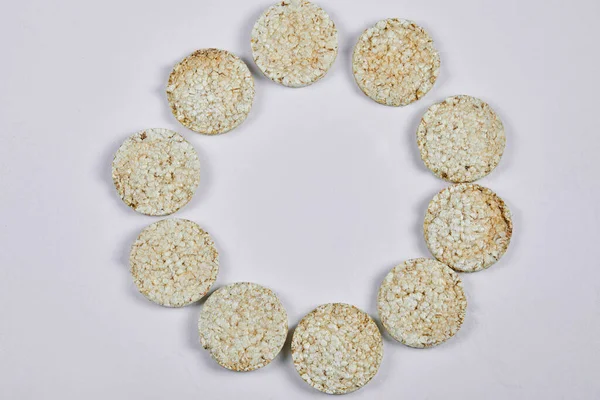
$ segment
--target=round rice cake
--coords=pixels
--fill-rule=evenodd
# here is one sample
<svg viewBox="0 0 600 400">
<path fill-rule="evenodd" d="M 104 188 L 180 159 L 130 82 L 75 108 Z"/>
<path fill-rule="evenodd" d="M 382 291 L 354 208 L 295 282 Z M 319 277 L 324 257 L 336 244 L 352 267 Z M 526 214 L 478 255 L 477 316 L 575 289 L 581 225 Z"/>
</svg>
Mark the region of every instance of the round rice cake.
<svg viewBox="0 0 600 400">
<path fill-rule="evenodd" d="M 332 65 L 336 58 L 338 50 L 338 33 L 334 23 L 323 9 L 311 2 L 304 0 L 283 0 L 267 9 L 259 18 L 255 24 L 251 36 L 251 44 L 254 61 L 265 76 L 274 81 L 288 87 L 301 87 L 309 85 L 322 78 Z"/>
<path fill-rule="evenodd" d="M 198 156 L 194 148 L 179 134 L 167 129 L 147 129 L 130 136 L 121 146 L 115 155 L 112 166 L 112 178 L 117 191 L 123 202 L 138 212 L 148 215 L 161 216 L 174 213 L 190 201 L 199 184 L 200 178 L 200 164 Z"/>
<path fill-rule="evenodd" d="M 506 142 L 504 128 L 500 119 L 491 107 L 480 99 L 464 95 L 460 95 L 447 98 L 442 102 L 431 106 L 423 116 L 417 131 L 417 141 L 423 161 L 428 168 L 437 176 L 448 181 L 458 183 L 475 181 L 489 174 L 498 164 L 504 151 Z"/>
<path fill-rule="evenodd" d="M 376 374 L 383 357 L 383 341 L 378 327 L 368 314 L 351 305 L 338 303 L 333 303 L 320 306 L 305 316 L 300 322 L 294 332 L 291 345 L 293 361 L 296 369 L 304 381 L 318 390 L 330 394 L 341 394 L 353 392 L 368 383 Z"/>
<path fill-rule="evenodd" d="M 228 132 L 242 123 L 250 112 L 255 92 L 253 78 L 250 71 L 244 61 L 228 51 L 213 48 L 199 50 L 191 54 L 176 65 L 170 75 L 166 91 L 172 112 L 178 121 L 188 128 L 196 132 L 211 135 Z"/>
<path fill-rule="evenodd" d="M 361 35 L 354 49 L 352 64 L 355 80 L 362 91 L 370 98 L 381 104 L 392 106 L 405 106 L 423 97 L 433 86 L 439 73 L 440 63 L 440 58 L 431 38 L 425 30 L 412 21 L 397 19 L 388 19 L 379 21 Z"/>
<path fill-rule="evenodd" d="M 165 219 L 152 224 L 145 228 L 140 234 L 132 247 L 130 255 L 130 268 L 135 284 L 140 292 L 148 299 L 160 305 L 170 307 L 181 307 L 200 300 L 210 289 L 216 280 L 219 268 L 219 257 L 213 241 L 209 234 L 192 221 L 181 219 Z"/>
<path fill-rule="evenodd" d="M 228 369 L 236 371 L 251 371 L 265 366 L 271 362 L 281 350 L 286 340 L 288 329 L 288 323 L 287 314 L 282 304 L 274 292 L 269 289 L 253 283 L 236 283 L 216 290 L 207 300 L 203 306 L 198 323 L 200 341 L 203 347 L 209 351 L 213 359 L 220 365 Z"/>
<path fill-rule="evenodd" d="M 426 214 L 424 224 L 424 236 L 428 247 L 435 258 L 457 271 L 464 272 L 473 272 L 488 268 L 501 258 L 508 248 L 512 234 L 513 228 L 510 212 L 504 201 L 491 190 L 475 184 L 464 183 L 451 186 L 439 192 L 430 202 Z"/>
<path fill-rule="evenodd" d="M 397 266 L 388 273 L 379 289 L 378 296 L 378 311 L 382 322 L 385 328 L 394 339 L 408 346 L 418 348 L 426 348 L 438 345 L 456 334 L 463 322 L 465 315 L 467 303 L 461 280 L 457 273 L 444 264 L 432 259 L 419 258 L 407 261 Z"/>
</svg>

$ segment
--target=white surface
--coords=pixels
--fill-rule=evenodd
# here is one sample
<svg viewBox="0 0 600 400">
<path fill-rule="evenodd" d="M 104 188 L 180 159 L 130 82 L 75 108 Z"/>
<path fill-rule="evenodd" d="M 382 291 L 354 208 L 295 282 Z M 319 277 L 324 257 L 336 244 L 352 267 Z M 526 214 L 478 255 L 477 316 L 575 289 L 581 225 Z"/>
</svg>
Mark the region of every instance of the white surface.
<svg viewBox="0 0 600 400">
<path fill-rule="evenodd" d="M 127 268 L 129 246 L 142 228 L 158 219 L 132 212 L 118 199 L 110 177 L 112 155 L 127 136 L 145 127 L 166 127 L 182 133 L 199 150 L 203 171 L 199 190 L 190 204 L 174 216 L 195 220 L 212 234 L 222 255 L 218 286 L 248 279 L 275 289 L 289 312 L 291 326 L 320 303 L 339 301 L 352 303 L 375 316 L 376 291 L 383 276 L 404 259 L 428 255 L 420 230 L 427 201 L 446 184 L 427 171 L 419 159 L 414 130 L 428 105 L 460 92 L 483 98 L 501 115 L 507 130 L 507 151 L 497 170 L 480 182 L 505 198 L 514 215 L 515 236 L 506 256 L 490 270 L 463 276 L 469 303 L 466 323 L 456 337 L 438 348 L 417 351 L 386 339 L 384 361 L 376 379 L 347 399 L 397 398 L 402 399 L 599 399 L 600 306 L 598 252 L 599 201 L 598 48 L 600 4 L 596 1 L 350 1 L 320 0 L 340 29 L 340 55 L 327 76 L 311 87 L 291 90 L 257 76 L 255 105 L 246 123 L 219 138 L 202 136 L 181 127 L 169 112 L 164 89 L 171 66 L 198 47 L 221 47 L 251 60 L 249 37 L 254 20 L 272 1 L 33 1 L 3 2 L 0 12 L 0 122 L 3 143 L 0 147 L 0 247 L 0 399 L 109 399 L 324 398 L 297 377 L 287 350 L 265 369 L 249 373 L 233 373 L 220 368 L 198 344 L 196 325 L 200 305 L 171 310 L 154 305 L 137 293 Z M 363 95 L 353 81 L 350 65 L 351 50 L 360 32 L 381 18 L 412 18 L 430 31 L 442 55 L 441 75 L 434 89 L 421 101 L 402 109 L 380 106 Z"/>
</svg>

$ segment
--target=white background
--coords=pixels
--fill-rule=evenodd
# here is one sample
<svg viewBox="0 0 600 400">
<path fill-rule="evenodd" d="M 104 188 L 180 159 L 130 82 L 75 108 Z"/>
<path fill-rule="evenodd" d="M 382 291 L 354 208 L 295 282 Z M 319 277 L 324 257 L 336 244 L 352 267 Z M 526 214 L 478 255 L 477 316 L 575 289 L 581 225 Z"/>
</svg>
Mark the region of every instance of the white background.
<svg viewBox="0 0 600 400">
<path fill-rule="evenodd" d="M 422 113 L 433 103 L 455 94 L 470 94 L 486 100 L 503 118 L 509 143 L 499 167 L 481 182 L 506 200 L 514 215 L 515 234 L 507 255 L 489 270 L 462 276 L 469 301 L 467 320 L 455 339 L 430 350 L 412 350 L 385 337 L 385 356 L 378 375 L 366 387 L 346 397 L 356 399 L 600 399 L 600 331 L 599 200 L 598 49 L 600 4 L 596 1 L 478 1 L 362 1 L 320 0 L 339 28 L 340 54 L 326 78 L 311 87 L 296 90 L 279 86 L 256 73 L 249 45 L 250 28 L 271 0 L 183 1 L 2 1 L 0 12 L 0 182 L 0 399 L 293 399 L 326 397 L 304 383 L 293 368 L 288 346 L 272 364 L 254 373 L 234 373 L 220 368 L 198 344 L 196 325 L 200 304 L 176 310 L 158 307 L 137 293 L 128 271 L 128 249 L 141 229 L 158 219 L 138 214 L 121 203 L 111 181 L 111 160 L 123 139 L 142 128 L 163 127 L 181 132 L 198 150 L 203 168 L 200 187 L 190 204 L 173 216 L 195 220 L 212 234 L 221 253 L 221 268 L 216 287 L 238 281 L 254 281 L 276 290 L 288 310 L 291 328 L 316 305 L 329 302 L 350 302 L 376 317 L 375 297 L 380 281 L 393 266 L 409 258 L 429 255 L 422 237 L 422 218 L 430 198 L 447 185 L 423 167 L 414 134 Z M 405 108 L 384 107 L 363 96 L 352 78 L 350 59 L 353 46 L 362 30 L 387 17 L 411 18 L 429 30 L 441 54 L 442 70 L 436 86 L 425 98 Z M 182 127 L 170 114 L 163 88 L 173 65 L 193 50 L 206 47 L 225 48 L 243 57 L 255 73 L 256 97 L 250 116 L 238 129 L 218 137 L 201 136 Z"/>
</svg>

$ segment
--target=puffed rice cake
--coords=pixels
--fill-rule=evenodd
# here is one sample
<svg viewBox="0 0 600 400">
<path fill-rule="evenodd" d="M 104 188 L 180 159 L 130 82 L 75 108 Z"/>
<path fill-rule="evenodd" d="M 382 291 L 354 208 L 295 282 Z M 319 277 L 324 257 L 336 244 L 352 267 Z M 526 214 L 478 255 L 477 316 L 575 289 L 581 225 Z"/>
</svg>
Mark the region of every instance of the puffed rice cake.
<svg viewBox="0 0 600 400">
<path fill-rule="evenodd" d="M 381 334 L 377 326 L 368 314 L 351 305 L 339 303 L 332 303 L 319 306 L 302 319 L 295 330 L 292 339 L 292 356 L 295 367 L 302 379 L 317 390 L 330 394 L 341 394 L 353 392 L 368 383 L 376 374 L 383 357 L 383 343 Z"/>
<path fill-rule="evenodd" d="M 228 51 L 213 48 L 199 50 L 191 54 L 176 65 L 170 75 L 166 91 L 172 112 L 178 121 L 188 128 L 196 132 L 209 135 L 213 135 L 227 132 L 235 128 L 245 120 L 251 109 L 255 92 L 253 78 L 250 71 L 244 61 Z"/>
<path fill-rule="evenodd" d="M 361 35 L 354 49 L 352 65 L 356 82 L 362 91 L 370 98 L 381 104 L 392 106 L 405 106 L 419 99 L 431 90 L 439 74 L 440 58 L 431 38 L 425 30 L 412 21 L 397 19 L 389 19 L 379 21 Z"/>
<path fill-rule="evenodd" d="M 338 50 L 338 33 L 334 23 L 323 9 L 311 2 L 304 0 L 285 0 L 277 3 L 266 10 L 255 23 L 251 36 L 251 44 L 254 61 L 265 76 L 277 83 L 290 87 L 303 87 L 311 84 L 324 77 L 336 58 Z"/>
<path fill-rule="evenodd" d="M 491 190 L 475 184 L 464 183 L 451 186 L 439 192 L 429 203 L 424 222 L 424 235 L 428 248 L 436 259 L 459 272 L 473 272 L 485 269 L 497 262 L 505 253 L 509 245 L 513 230 L 513 226 L 510 212 L 504 201 Z"/>
<path fill-rule="evenodd" d="M 200 163 L 195 149 L 178 133 L 165 129 L 145 129 L 131 136 L 121 145 L 114 158 L 112 166 L 112 178 L 117 191 L 123 202 L 138 212 L 148 215 L 159 216 L 171 214 L 177 211 L 190 201 L 199 184 L 200 178 Z"/>
<path fill-rule="evenodd" d="M 219 266 L 219 257 L 213 241 L 209 234 L 192 221 L 181 219 L 165 219 L 152 224 L 145 228 L 140 234 L 132 247 L 130 255 L 130 266 L 135 285 L 144 296 L 157 304 L 169 307 L 181 307 L 200 300 L 210 289 L 217 277 Z"/>
<path fill-rule="evenodd" d="M 447 98 L 442 102 L 431 106 L 423 116 L 417 131 L 417 141 L 421 156 L 426 166 L 437 176 L 448 181 L 458 183 L 475 181 L 489 174 L 498 164 L 503 154 L 506 142 L 504 128 L 500 119 L 491 107 L 480 99 L 464 95 L 460 95 Z"/>
<path fill-rule="evenodd" d="M 447 266 L 433 259 L 420 258 L 407 261 L 393 268 L 385 278 L 380 287 L 377 301 L 379 314 L 384 327 L 394 339 L 408 346 L 418 348 L 426 348 L 435 346 L 447 340 L 456 334 L 462 325 L 465 315 L 467 303 L 461 280 L 457 273 Z"/>
<path fill-rule="evenodd" d="M 288 329 L 288 323 L 287 314 L 282 304 L 274 292 L 269 289 L 253 283 L 237 283 L 218 289 L 206 300 L 201 312 L 198 324 L 201 345 L 210 352 L 213 359 L 220 365 L 228 369 L 236 371 L 251 371 L 265 366 L 271 362 L 281 350 L 286 340 Z"/>
</svg>

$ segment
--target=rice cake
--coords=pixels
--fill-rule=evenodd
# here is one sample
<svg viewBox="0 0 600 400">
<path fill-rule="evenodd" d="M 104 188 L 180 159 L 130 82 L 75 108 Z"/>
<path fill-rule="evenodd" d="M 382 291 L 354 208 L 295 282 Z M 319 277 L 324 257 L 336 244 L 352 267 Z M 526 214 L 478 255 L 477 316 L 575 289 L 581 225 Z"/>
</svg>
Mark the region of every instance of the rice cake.
<svg viewBox="0 0 600 400">
<path fill-rule="evenodd" d="M 433 259 L 420 258 L 407 261 L 397 266 L 388 273 L 381 285 L 378 294 L 378 311 L 382 322 L 385 328 L 394 339 L 408 346 L 418 348 L 426 348 L 438 345 L 456 334 L 463 322 L 465 315 L 467 303 L 461 280 L 457 273 L 447 266 Z"/>
<path fill-rule="evenodd" d="M 142 231 L 133 245 L 130 254 L 130 261 L 131 273 L 138 290 L 148 299 L 160 305 L 171 307 L 181 307 L 200 300 L 210 289 L 217 277 L 219 266 L 219 255 L 209 234 L 192 221 L 180 219 L 165 219 L 152 224 Z"/>
<path fill-rule="evenodd" d="M 368 314 L 351 305 L 338 303 L 332 303 L 319 306 L 302 319 L 295 330 L 292 339 L 292 358 L 297 371 L 308 384 L 320 391 L 330 394 L 341 394 L 353 392 L 368 383 L 376 374 L 383 357 L 383 344 L 382 337 L 377 326 Z"/>
<path fill-rule="evenodd" d="M 472 182 L 489 174 L 498 164 L 503 154 L 506 142 L 504 128 L 500 119 L 491 107 L 480 99 L 464 95 L 450 97 L 440 103 L 431 106 L 423 116 L 417 131 L 417 141 L 423 161 L 428 168 L 437 176 L 448 181 L 457 183 Z"/>
<path fill-rule="evenodd" d="M 213 135 L 227 132 L 235 128 L 245 120 L 251 109 L 255 92 L 253 78 L 250 71 L 244 61 L 228 51 L 213 48 L 199 50 L 191 54 L 176 65 L 170 75 L 166 91 L 172 112 L 178 121 L 188 128 L 196 132 L 209 135 Z"/>
<path fill-rule="evenodd" d="M 218 364 L 228 369 L 236 371 L 251 371 L 265 366 L 271 362 L 281 350 L 286 340 L 288 329 L 287 313 L 275 293 L 269 289 L 253 283 L 235 283 L 215 291 L 207 300 L 203 306 L 200 316 L 198 326 L 201 344 L 207 350 Z"/>
<path fill-rule="evenodd" d="M 274 81 L 288 87 L 301 87 L 309 85 L 322 78 L 332 65 L 336 58 L 338 50 L 338 33 L 334 23 L 326 12 L 314 3 L 304 0 L 284 0 L 268 8 L 259 18 L 255 24 L 251 36 L 251 44 L 254 61 L 265 76 Z"/>
<path fill-rule="evenodd" d="M 435 258 L 457 271 L 464 272 L 473 272 L 488 268 L 501 258 L 508 248 L 512 234 L 513 228 L 510 212 L 504 201 L 489 189 L 475 184 L 464 183 L 451 186 L 441 191 L 431 200 L 426 213 L 424 224 L 424 237 L 429 249 Z"/>
<path fill-rule="evenodd" d="M 360 37 L 354 49 L 352 64 L 355 80 L 362 91 L 370 98 L 381 104 L 392 106 L 405 106 L 419 99 L 432 89 L 439 73 L 440 58 L 431 38 L 425 30 L 412 21 L 397 19 L 380 20 L 376 25 L 366 30 Z"/>
<path fill-rule="evenodd" d="M 138 212 L 148 215 L 159 216 L 171 214 L 177 211 L 190 201 L 199 184 L 200 178 L 200 164 L 198 156 L 194 148 L 178 133 L 165 129 L 147 129 L 134 134 L 123 143 L 115 155 L 112 166 L 112 178 L 117 191 L 123 202 Z"/>
</svg>

